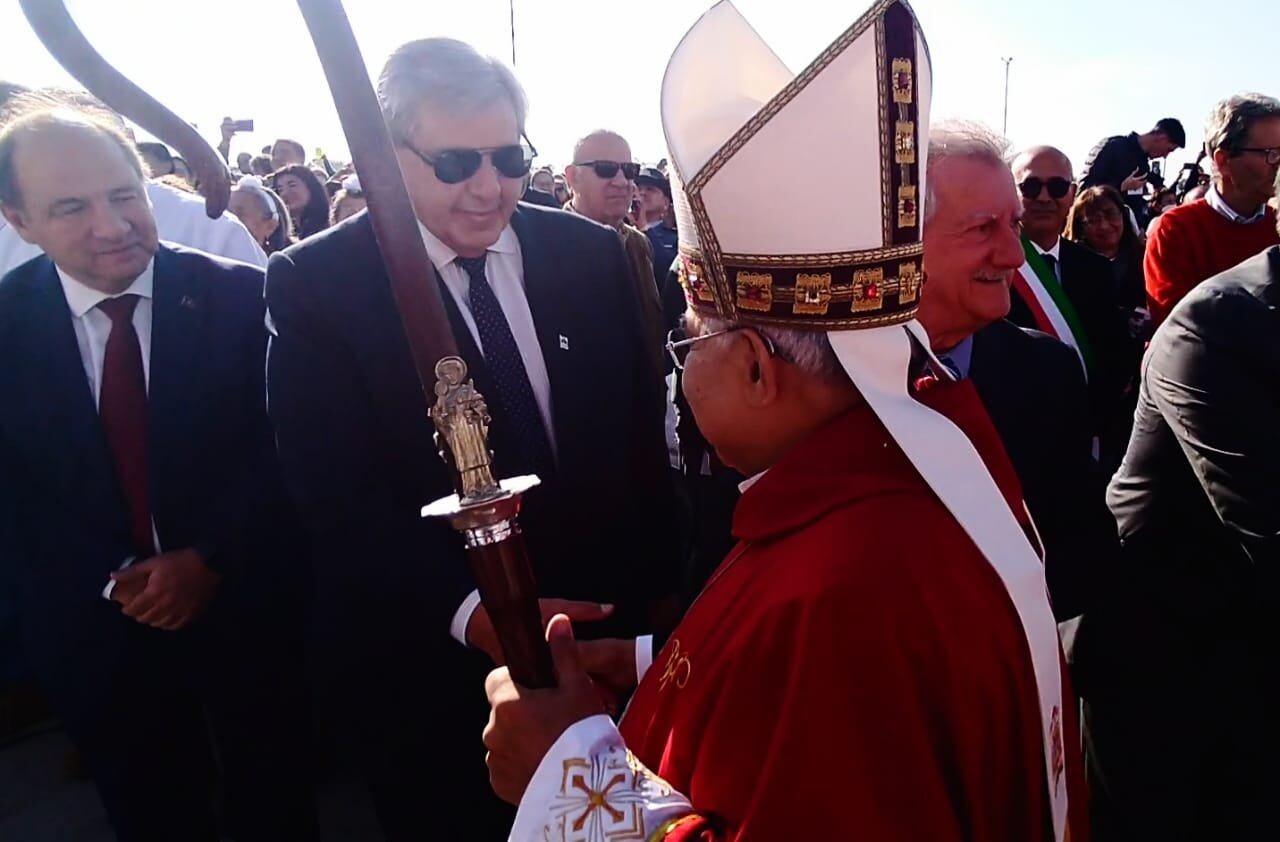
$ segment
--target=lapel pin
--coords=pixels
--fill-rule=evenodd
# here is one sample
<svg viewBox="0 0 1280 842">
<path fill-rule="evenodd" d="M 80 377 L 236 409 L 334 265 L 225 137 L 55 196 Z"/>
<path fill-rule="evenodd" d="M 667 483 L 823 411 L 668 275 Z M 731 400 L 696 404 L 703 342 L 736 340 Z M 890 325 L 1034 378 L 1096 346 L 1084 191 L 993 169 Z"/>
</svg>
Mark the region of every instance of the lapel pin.
<svg viewBox="0 0 1280 842">
<path fill-rule="evenodd" d="M 560 349 L 565 351 L 569 350 L 569 341 L 567 337 L 563 335 L 559 335 L 559 345 Z"/>
<path fill-rule="evenodd" d="M 192 310 L 199 309 L 196 300 L 191 296 L 185 295 L 181 298 L 179 303 L 181 307 Z"/>
</svg>

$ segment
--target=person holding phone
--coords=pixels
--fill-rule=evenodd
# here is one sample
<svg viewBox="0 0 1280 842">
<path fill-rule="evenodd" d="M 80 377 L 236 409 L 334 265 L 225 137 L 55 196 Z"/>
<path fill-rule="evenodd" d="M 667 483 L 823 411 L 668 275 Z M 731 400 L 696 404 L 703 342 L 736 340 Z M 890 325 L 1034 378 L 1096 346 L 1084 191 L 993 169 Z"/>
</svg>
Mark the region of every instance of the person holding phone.
<svg viewBox="0 0 1280 842">
<path fill-rule="evenodd" d="M 1088 154 L 1081 176 L 1080 187 L 1086 189 L 1101 185 L 1110 185 L 1126 196 L 1126 205 L 1133 210 L 1141 230 L 1145 228 L 1147 217 L 1145 189 L 1148 184 L 1158 189 L 1165 185 L 1158 165 L 1153 168 L 1151 160 L 1166 158 L 1171 152 L 1186 146 L 1185 130 L 1178 119 L 1168 117 L 1159 120 L 1151 130 L 1141 135 L 1133 133 L 1108 137 L 1098 142 Z"/>
</svg>

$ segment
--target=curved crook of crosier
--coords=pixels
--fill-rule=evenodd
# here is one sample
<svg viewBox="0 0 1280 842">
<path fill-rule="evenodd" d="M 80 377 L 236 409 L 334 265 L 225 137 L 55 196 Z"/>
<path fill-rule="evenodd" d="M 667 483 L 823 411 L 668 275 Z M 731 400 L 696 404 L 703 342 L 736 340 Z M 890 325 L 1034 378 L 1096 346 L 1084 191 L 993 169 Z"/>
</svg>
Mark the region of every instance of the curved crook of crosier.
<svg viewBox="0 0 1280 842">
<path fill-rule="evenodd" d="M 18 0 L 23 12 L 38 38 L 53 57 L 90 92 L 111 108 L 177 150 L 185 159 L 199 180 L 199 189 L 205 199 L 207 215 L 218 218 L 226 208 L 229 199 L 230 181 L 227 169 L 214 149 L 190 126 L 110 65 L 87 40 L 67 11 L 63 0 Z"/>
</svg>

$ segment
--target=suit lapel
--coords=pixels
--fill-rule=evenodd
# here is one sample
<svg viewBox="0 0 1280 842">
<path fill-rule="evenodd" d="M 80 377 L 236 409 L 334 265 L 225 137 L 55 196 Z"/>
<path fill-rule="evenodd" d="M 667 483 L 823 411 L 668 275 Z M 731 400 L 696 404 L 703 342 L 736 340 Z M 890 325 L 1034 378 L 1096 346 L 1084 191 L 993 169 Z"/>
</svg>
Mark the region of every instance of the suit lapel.
<svg viewBox="0 0 1280 842">
<path fill-rule="evenodd" d="M 48 261 L 47 270 L 35 279 L 31 289 L 33 308 L 32 318 L 27 322 L 23 348 L 20 352 L 24 368 L 32 379 L 27 394 L 45 394 L 48 399 L 30 409 L 41 417 L 34 429 L 45 442 L 51 479 L 67 492 L 67 499 L 83 501 L 85 516 L 127 536 L 126 515 L 107 441 L 103 431 L 80 353 L 69 307 L 52 261 Z"/>
</svg>

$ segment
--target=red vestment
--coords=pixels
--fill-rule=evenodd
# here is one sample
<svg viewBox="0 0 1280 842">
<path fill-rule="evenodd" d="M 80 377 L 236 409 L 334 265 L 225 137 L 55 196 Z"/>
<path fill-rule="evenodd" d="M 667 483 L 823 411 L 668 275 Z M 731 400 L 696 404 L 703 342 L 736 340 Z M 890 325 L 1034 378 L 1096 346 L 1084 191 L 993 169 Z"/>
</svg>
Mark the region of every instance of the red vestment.
<svg viewBox="0 0 1280 842">
<path fill-rule="evenodd" d="M 999 577 L 910 464 L 871 410 L 863 405 L 841 416 L 798 445 L 743 494 L 735 513 L 734 532 L 740 541 L 656 657 L 620 725 L 628 749 L 653 772 L 687 797 L 698 814 L 668 830 L 665 839 L 783 840 L 824 839 L 1028 842 L 1053 839 L 1035 677 L 1022 625 Z M 964 429 L 984 456 L 995 435 L 968 383 L 933 389 L 928 402 Z M 1074 715 L 1065 716 L 1071 835 L 1078 842 L 1086 834 Z M 1017 479 L 993 466 L 992 474 L 1008 495 Z"/>
</svg>

